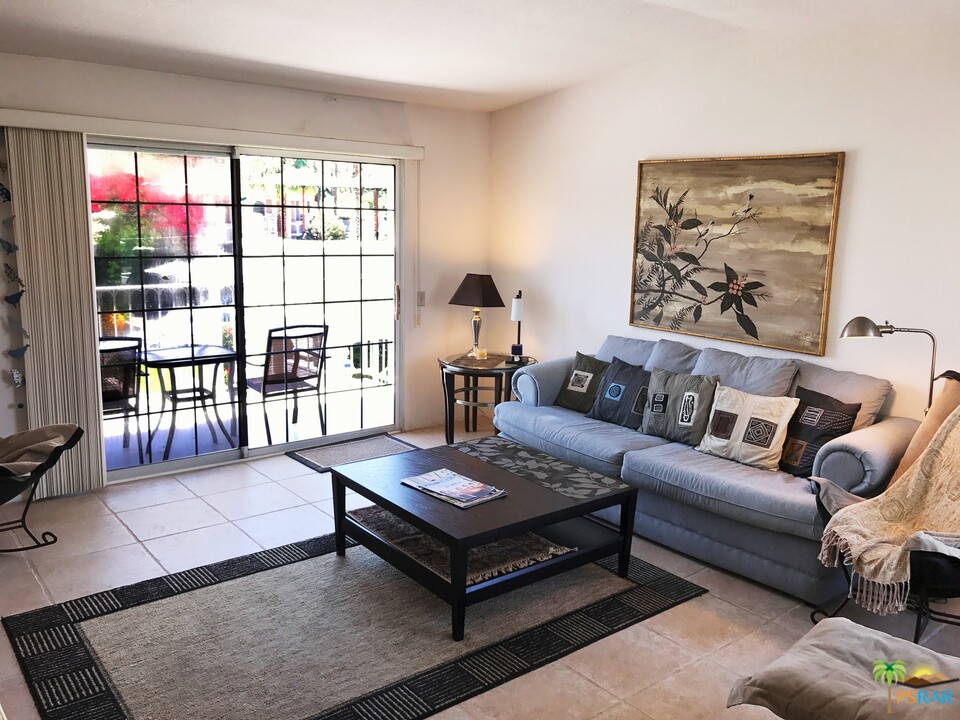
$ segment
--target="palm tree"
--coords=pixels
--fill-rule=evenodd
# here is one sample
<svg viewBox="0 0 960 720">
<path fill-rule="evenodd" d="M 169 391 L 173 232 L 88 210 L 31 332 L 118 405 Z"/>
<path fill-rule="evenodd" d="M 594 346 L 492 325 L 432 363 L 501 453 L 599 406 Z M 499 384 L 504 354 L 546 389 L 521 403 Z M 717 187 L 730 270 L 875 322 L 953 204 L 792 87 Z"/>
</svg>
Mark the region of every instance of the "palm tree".
<svg viewBox="0 0 960 720">
<path fill-rule="evenodd" d="M 890 662 L 883 660 L 878 660 L 873 662 L 873 680 L 887 684 L 888 688 L 888 700 L 887 713 L 892 715 L 892 684 L 895 682 L 900 682 L 906 679 L 906 666 L 905 662 L 901 660 L 897 660 Z"/>
</svg>

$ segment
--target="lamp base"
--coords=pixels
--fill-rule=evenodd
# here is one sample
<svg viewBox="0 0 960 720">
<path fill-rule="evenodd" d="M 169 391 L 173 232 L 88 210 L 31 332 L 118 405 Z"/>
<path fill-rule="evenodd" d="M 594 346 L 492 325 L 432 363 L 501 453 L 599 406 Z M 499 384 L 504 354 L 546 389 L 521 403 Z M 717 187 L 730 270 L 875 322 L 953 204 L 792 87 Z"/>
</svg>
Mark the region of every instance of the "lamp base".
<svg viewBox="0 0 960 720">
<path fill-rule="evenodd" d="M 481 352 L 479 346 L 479 339 L 481 326 L 482 322 L 479 307 L 474 307 L 471 321 L 473 337 L 473 349 L 466 355 L 469 357 L 480 359 Z"/>
</svg>

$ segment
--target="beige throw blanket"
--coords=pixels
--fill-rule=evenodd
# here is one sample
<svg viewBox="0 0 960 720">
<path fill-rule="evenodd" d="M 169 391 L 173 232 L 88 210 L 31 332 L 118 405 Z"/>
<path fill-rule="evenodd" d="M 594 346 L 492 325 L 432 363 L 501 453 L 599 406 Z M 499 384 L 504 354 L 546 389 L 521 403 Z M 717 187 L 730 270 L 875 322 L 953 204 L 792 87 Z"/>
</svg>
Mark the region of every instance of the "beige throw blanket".
<svg viewBox="0 0 960 720">
<path fill-rule="evenodd" d="M 45 461 L 55 449 L 67 443 L 77 430 L 79 426 L 72 424 L 47 425 L 46 426 L 22 432 L 0 439 L 0 477 L 20 477 L 29 475 L 36 467 Z"/>
<path fill-rule="evenodd" d="M 833 516 L 824 530 L 820 559 L 824 565 L 836 567 L 841 560 L 860 578 L 851 582 L 851 595 L 857 603 L 876 613 L 885 614 L 905 610 L 910 587 L 910 550 L 933 551 L 960 558 L 960 409 L 956 409 L 944 422 L 925 451 L 893 486 L 877 497 L 844 507 Z"/>
</svg>

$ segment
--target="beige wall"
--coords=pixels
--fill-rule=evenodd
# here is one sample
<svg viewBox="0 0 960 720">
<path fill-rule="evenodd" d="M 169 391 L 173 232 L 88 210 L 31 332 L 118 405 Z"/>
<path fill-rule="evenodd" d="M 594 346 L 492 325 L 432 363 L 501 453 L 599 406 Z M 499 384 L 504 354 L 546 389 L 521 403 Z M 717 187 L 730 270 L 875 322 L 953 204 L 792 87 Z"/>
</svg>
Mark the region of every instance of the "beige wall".
<svg viewBox="0 0 960 720">
<path fill-rule="evenodd" d="M 960 252 L 953 216 L 960 185 L 960 146 L 955 137 L 960 109 L 960 46 L 950 28 L 925 27 L 919 22 L 890 30 L 869 27 L 822 29 L 816 34 L 791 37 L 789 27 L 775 37 L 738 34 L 713 42 L 683 43 L 683 52 L 493 114 L 491 269 L 501 287 L 523 288 L 528 317 L 524 325 L 525 351 L 546 359 L 595 349 L 607 334 L 672 338 L 700 346 L 712 344 L 734 351 L 784 356 L 776 351 L 632 328 L 628 322 L 637 163 L 643 159 L 847 151 L 824 364 L 890 378 L 898 391 L 892 411 L 918 417 L 925 406 L 930 345 L 924 336 L 901 334 L 875 341 L 838 340 L 844 322 L 860 314 L 901 326 L 930 328 L 940 337 L 940 370 L 960 366 L 956 313 L 960 298 L 956 274 Z M 508 343 L 512 328 L 501 328 L 501 343 Z"/>
<path fill-rule="evenodd" d="M 0 54 L 0 108 L 51 112 L 158 123 L 422 146 L 425 154 L 420 170 L 419 225 L 420 287 L 427 293 L 418 324 L 415 304 L 417 243 L 417 163 L 407 162 L 404 245 L 402 249 L 405 424 L 410 429 L 442 421 L 442 397 L 436 358 L 469 346 L 468 321 L 462 310 L 445 304 L 466 271 L 485 271 L 487 264 L 486 229 L 488 201 L 489 115 L 483 113 L 437 109 L 421 106 L 57 60 Z M 14 416 L 7 412 L 8 398 L 0 396 L 4 419 L 0 435 L 12 431 Z"/>
</svg>

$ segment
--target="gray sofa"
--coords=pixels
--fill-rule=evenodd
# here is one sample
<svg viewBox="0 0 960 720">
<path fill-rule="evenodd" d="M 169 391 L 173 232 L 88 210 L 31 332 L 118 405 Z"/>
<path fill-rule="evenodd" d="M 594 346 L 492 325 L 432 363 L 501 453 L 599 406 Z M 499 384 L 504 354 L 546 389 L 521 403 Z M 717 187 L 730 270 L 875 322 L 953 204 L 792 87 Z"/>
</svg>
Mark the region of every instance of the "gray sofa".
<svg viewBox="0 0 960 720">
<path fill-rule="evenodd" d="M 635 530 L 640 535 L 818 605 L 846 590 L 841 571 L 823 567 L 818 559 L 822 526 L 811 481 L 784 472 L 763 470 L 699 452 L 692 447 L 598 420 L 553 404 L 570 375 L 575 361 L 569 357 L 522 368 L 513 377 L 513 390 L 518 400 L 498 404 L 493 421 L 501 436 L 636 486 L 639 490 Z M 712 349 L 698 350 L 672 340 L 651 341 L 609 336 L 595 356 L 609 362 L 614 356 L 635 365 L 684 373 L 719 376 L 720 384 L 758 395 L 791 396 L 799 386 L 862 406 L 852 432 L 825 444 L 816 455 L 813 475 L 827 478 L 857 495 L 868 496 L 882 492 L 919 423 L 909 418 L 879 417 L 892 387 L 887 381 L 856 373 L 832 370 L 806 361 L 753 357 Z M 617 521 L 617 509 L 600 514 L 607 520 Z"/>
</svg>

